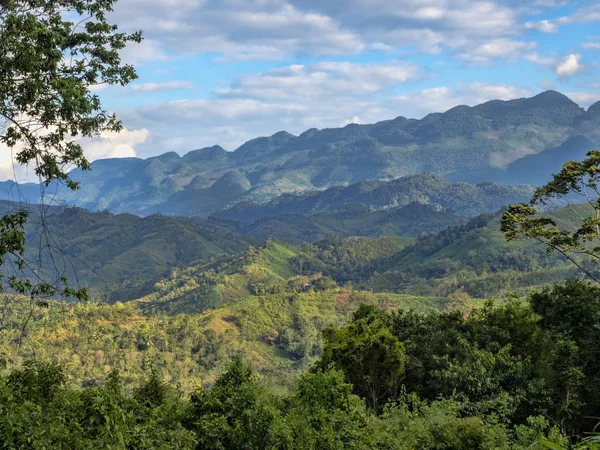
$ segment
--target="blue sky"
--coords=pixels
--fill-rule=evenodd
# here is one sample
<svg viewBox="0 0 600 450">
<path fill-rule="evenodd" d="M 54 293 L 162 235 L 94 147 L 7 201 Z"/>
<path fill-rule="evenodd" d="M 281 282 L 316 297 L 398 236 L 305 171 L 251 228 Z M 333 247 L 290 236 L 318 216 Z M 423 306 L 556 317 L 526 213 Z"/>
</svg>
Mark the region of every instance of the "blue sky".
<svg viewBox="0 0 600 450">
<path fill-rule="evenodd" d="M 88 148 L 91 159 L 112 156 L 151 156 L 169 151 L 184 152 L 218 143 L 230 151 L 249 139 L 283 130 L 298 134 L 307 129 L 343 126 L 351 122 L 368 123 L 401 116 L 420 118 L 431 112 L 444 111 L 458 104 L 475 104 L 492 99 L 507 99 L 532 95 L 551 88 L 562 92 L 584 107 L 600 99 L 599 55 L 600 51 L 600 2 L 548 0 L 120 0 L 111 18 L 125 30 L 143 29 L 145 37 L 143 44 L 125 50 L 122 57 L 136 66 L 140 79 L 126 88 L 106 87 L 98 91 L 106 107 L 117 112 L 127 129 L 120 135 L 103 136 Z"/>
</svg>

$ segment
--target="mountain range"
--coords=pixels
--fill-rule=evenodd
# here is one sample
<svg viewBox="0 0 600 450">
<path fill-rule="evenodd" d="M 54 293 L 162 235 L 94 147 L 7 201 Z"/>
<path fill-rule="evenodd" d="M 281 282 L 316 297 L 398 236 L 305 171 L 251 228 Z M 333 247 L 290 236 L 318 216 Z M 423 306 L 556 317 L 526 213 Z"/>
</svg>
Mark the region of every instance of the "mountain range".
<svg viewBox="0 0 600 450">
<path fill-rule="evenodd" d="M 581 158 L 589 149 L 600 146 L 600 101 L 585 110 L 564 95 L 554 91 L 546 91 L 534 97 L 505 101 L 495 100 L 474 107 L 458 106 L 443 113 L 430 114 L 419 120 L 402 117 L 373 124 L 351 124 L 341 128 L 308 130 L 298 136 L 282 131 L 271 136 L 252 139 L 231 153 L 218 146 L 191 151 L 182 156 L 174 152 L 146 159 L 134 158 L 108 159 L 95 161 L 90 172 L 72 171 L 72 177 L 81 182 L 81 190 L 71 193 L 55 186 L 46 188 L 46 195 L 56 201 L 89 209 L 145 215 L 156 214 L 208 217 L 224 209 L 231 211 L 237 203 L 265 205 L 283 195 L 276 203 L 290 202 L 289 193 L 303 194 L 299 202 L 318 196 L 315 192 L 335 187 L 339 192 L 346 186 L 369 180 L 390 181 L 417 174 L 433 173 L 454 181 L 477 183 L 493 181 L 513 185 L 543 183 L 568 160 Z M 33 203 L 39 201 L 40 187 L 34 184 L 16 186 L 10 181 L 0 184 L 0 198 L 15 200 L 19 196 Z"/>
</svg>

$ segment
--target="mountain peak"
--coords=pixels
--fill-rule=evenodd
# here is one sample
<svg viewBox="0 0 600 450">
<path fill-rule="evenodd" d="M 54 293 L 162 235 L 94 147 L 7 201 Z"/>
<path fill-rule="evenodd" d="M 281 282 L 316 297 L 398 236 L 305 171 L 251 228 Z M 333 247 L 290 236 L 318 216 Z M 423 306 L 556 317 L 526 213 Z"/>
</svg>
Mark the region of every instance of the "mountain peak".
<svg viewBox="0 0 600 450">
<path fill-rule="evenodd" d="M 287 139 L 295 137 L 294 135 L 284 130 L 282 131 L 280 131 L 272 135 L 271 138 L 276 139 L 287 138 Z"/>
<path fill-rule="evenodd" d="M 536 107 L 549 107 L 572 106 L 580 107 L 568 97 L 560 92 L 552 90 L 547 90 L 531 98 L 525 99 L 525 102 L 530 104 Z"/>
<path fill-rule="evenodd" d="M 312 137 L 314 135 L 320 131 L 319 129 L 312 127 L 314 128 L 311 128 L 302 133 L 299 137 L 304 138 Z"/>
<path fill-rule="evenodd" d="M 587 111 L 590 113 L 593 113 L 600 114 L 600 101 L 598 101 L 590 106 Z"/>
<path fill-rule="evenodd" d="M 222 196 L 233 196 L 240 195 L 251 188 L 251 183 L 241 171 L 237 169 L 235 169 L 226 173 L 211 186 L 211 191 L 217 195 Z"/>
<path fill-rule="evenodd" d="M 172 151 L 165 153 L 149 158 L 148 159 L 148 160 L 152 159 L 161 160 L 159 161 L 179 160 L 180 159 L 180 155 L 173 151 Z"/>
<path fill-rule="evenodd" d="M 226 159 L 228 152 L 219 145 L 215 145 L 213 146 L 191 151 L 187 153 L 182 158 L 187 162 L 206 161 Z"/>
</svg>

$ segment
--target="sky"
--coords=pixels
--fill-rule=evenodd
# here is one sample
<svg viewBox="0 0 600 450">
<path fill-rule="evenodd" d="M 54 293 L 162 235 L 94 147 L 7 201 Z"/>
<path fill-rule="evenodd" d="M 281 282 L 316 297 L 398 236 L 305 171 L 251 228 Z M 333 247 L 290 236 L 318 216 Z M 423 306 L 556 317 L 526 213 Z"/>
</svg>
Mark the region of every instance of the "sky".
<svg viewBox="0 0 600 450">
<path fill-rule="evenodd" d="M 135 65 L 140 78 L 127 87 L 104 87 L 97 90 L 105 108 L 116 112 L 126 128 L 121 134 L 106 134 L 85 146 L 89 159 L 130 156 L 147 157 L 171 151 L 183 154 L 192 150 L 217 144 L 232 151 L 247 140 L 285 130 L 296 135 L 310 128 L 340 127 L 350 123 L 371 123 L 400 116 L 418 118 L 462 104 L 472 105 L 493 99 L 508 99 L 534 95 L 549 88 L 561 91 L 585 108 L 600 99 L 600 1 L 519 0 L 119 0 L 110 19 L 124 31 L 144 30 L 145 40 L 122 51 L 122 60 Z"/>
</svg>

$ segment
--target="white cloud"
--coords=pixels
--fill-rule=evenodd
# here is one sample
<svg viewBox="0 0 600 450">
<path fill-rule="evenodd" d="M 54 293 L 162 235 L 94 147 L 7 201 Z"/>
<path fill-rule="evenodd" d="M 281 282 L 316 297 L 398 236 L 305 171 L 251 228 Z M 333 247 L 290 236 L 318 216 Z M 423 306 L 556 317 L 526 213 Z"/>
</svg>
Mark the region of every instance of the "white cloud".
<svg viewBox="0 0 600 450">
<path fill-rule="evenodd" d="M 560 61 L 555 68 L 555 73 L 561 77 L 569 77 L 574 75 L 584 69 L 584 67 L 581 63 L 581 54 L 570 54 Z"/>
<path fill-rule="evenodd" d="M 533 50 L 537 47 L 537 43 L 520 41 L 502 38 L 489 41 L 469 49 L 459 55 L 462 59 L 473 64 L 488 64 L 500 59 L 505 60 L 517 60 L 525 56 L 530 55 Z"/>
<path fill-rule="evenodd" d="M 360 117 L 355 116 L 351 118 L 343 121 L 343 124 L 344 126 L 350 124 L 360 124 L 364 122 L 359 118 Z"/>
<path fill-rule="evenodd" d="M 530 29 L 535 29 L 539 31 L 551 33 L 557 32 L 561 25 L 565 25 L 581 23 L 591 23 L 600 21 L 600 4 L 595 3 L 595 4 L 579 8 L 571 16 L 565 16 L 554 19 L 537 21 L 538 22 L 529 22 L 525 24 L 525 28 Z"/>
<path fill-rule="evenodd" d="M 555 33 L 559 31 L 559 26 L 557 22 L 548 20 L 540 20 L 542 21 L 529 22 L 525 23 L 525 29 L 533 29 L 541 32 L 548 33 Z"/>
<path fill-rule="evenodd" d="M 112 132 L 106 132 L 97 138 L 89 139 L 80 139 L 76 141 L 83 146 L 86 157 L 91 161 L 98 159 L 129 157 L 136 157 L 136 146 L 144 142 L 149 137 L 149 131 L 146 129 L 140 129 L 132 130 L 124 129 L 120 133 Z M 11 149 L 0 143 L 0 180 L 13 180 L 21 182 L 40 182 L 34 171 L 34 166 L 23 166 L 15 163 L 14 157 L 23 147 L 18 145 Z"/>
<path fill-rule="evenodd" d="M 457 86 L 453 88 L 445 86 L 427 89 L 414 93 L 397 96 L 395 100 L 406 108 L 414 109 L 417 104 L 422 116 L 427 112 L 439 112 L 447 110 L 458 105 L 467 105 L 471 106 L 495 99 L 506 100 L 527 96 L 532 93 L 527 89 L 503 84 L 472 83 Z"/>
<path fill-rule="evenodd" d="M 534 52 L 526 55 L 525 59 L 532 63 L 542 66 L 550 67 L 554 68 L 557 64 L 557 60 L 556 57 L 550 56 L 543 56 L 538 53 Z"/>
<path fill-rule="evenodd" d="M 180 81 L 172 80 L 174 81 L 161 82 L 139 83 L 130 85 L 128 89 L 134 92 L 143 93 L 168 90 L 195 90 L 195 84 L 189 81 Z"/>
<path fill-rule="evenodd" d="M 385 63 L 373 64 L 359 64 L 343 62 L 321 62 L 309 66 L 295 65 L 285 67 L 258 74 L 249 74 L 242 77 L 229 88 L 217 91 L 217 95 L 223 98 L 269 99 L 297 101 L 318 97 L 322 98 L 329 97 L 333 95 L 346 96 L 350 98 L 360 95 L 373 94 L 409 81 L 418 79 L 423 76 L 422 71 L 419 67 L 413 64 L 390 61 Z"/>
<path fill-rule="evenodd" d="M 328 55 L 353 54 L 362 51 L 364 47 L 362 40 L 353 32 L 345 28 L 329 16 L 303 10 L 280 0 L 243 1 L 239 0 L 213 0 L 177 2 L 170 6 L 165 6 L 165 1 L 158 0 L 118 2 L 115 9 L 114 20 L 130 30 L 141 29 L 153 40 L 158 41 L 173 54 L 212 53 L 223 53 L 222 61 L 243 60 L 280 60 L 294 54 Z M 160 49 L 155 49 L 157 54 L 161 54 Z"/>
<path fill-rule="evenodd" d="M 120 51 L 120 56 L 123 62 L 128 64 L 137 65 L 147 62 L 154 61 L 164 61 L 168 59 L 162 45 L 158 40 L 145 38 L 141 43 L 132 43 Z"/>
<path fill-rule="evenodd" d="M 568 0 L 532 0 L 532 4 L 535 6 L 539 6 L 544 7 L 551 8 L 564 6 L 568 4 Z"/>
<path fill-rule="evenodd" d="M 589 49 L 600 50 L 600 42 L 586 42 L 582 44 L 581 45 L 582 48 Z"/>
<path fill-rule="evenodd" d="M 91 160 L 110 158 L 136 157 L 136 146 L 146 141 L 149 135 L 149 131 L 144 128 L 131 130 L 124 129 L 120 132 L 104 132 L 98 137 L 91 139 L 86 139 L 78 140 L 78 143 L 82 145 L 84 149 L 86 157 Z"/>
</svg>

